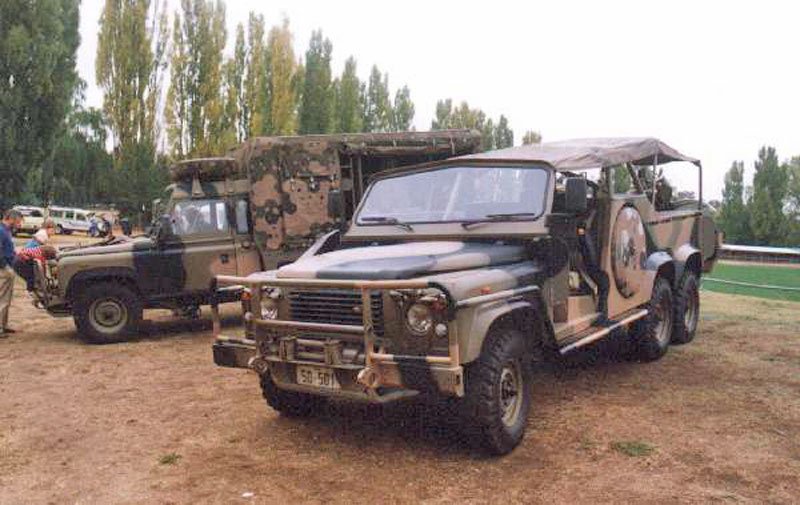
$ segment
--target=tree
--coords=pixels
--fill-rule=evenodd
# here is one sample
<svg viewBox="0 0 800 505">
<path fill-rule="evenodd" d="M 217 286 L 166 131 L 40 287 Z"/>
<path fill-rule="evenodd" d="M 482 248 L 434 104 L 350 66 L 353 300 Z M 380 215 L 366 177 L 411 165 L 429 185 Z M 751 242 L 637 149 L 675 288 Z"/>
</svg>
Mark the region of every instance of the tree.
<svg viewBox="0 0 800 505">
<path fill-rule="evenodd" d="M 510 129 L 507 118 L 503 115 L 501 115 L 494 133 L 495 140 L 497 149 L 512 147 L 514 144 L 514 135 L 513 130 Z"/>
<path fill-rule="evenodd" d="M 627 166 L 623 165 L 620 165 L 613 167 L 612 178 L 613 192 L 619 194 L 629 192 L 632 186 L 632 179 Z"/>
<path fill-rule="evenodd" d="M 388 79 L 388 75 L 381 73 L 377 66 L 373 65 L 368 83 L 364 107 L 363 124 L 363 130 L 366 132 L 382 132 L 389 131 L 391 124 L 391 120 L 392 110 L 389 96 Z"/>
<path fill-rule="evenodd" d="M 167 20 L 165 11 L 150 10 L 150 0 L 106 0 L 100 19 L 96 65 L 96 79 L 104 93 L 103 108 L 113 140 L 115 169 L 124 175 L 126 196 L 118 202 L 129 211 L 141 212 L 163 188 L 166 173 L 157 166 L 156 142 L 159 137 L 157 118 L 159 111 L 167 34 Z"/>
<path fill-rule="evenodd" d="M 787 222 L 784 212 L 784 201 L 786 194 L 788 179 L 786 167 L 778 162 L 777 155 L 774 148 L 765 146 L 760 149 L 758 159 L 755 164 L 756 171 L 753 186 L 753 197 L 750 206 L 753 236 L 757 244 L 768 245 L 780 245 L 786 243 Z"/>
<path fill-rule="evenodd" d="M 540 144 L 542 140 L 542 136 L 538 131 L 529 130 L 523 135 L 522 142 L 523 145 Z"/>
<path fill-rule="evenodd" d="M 333 119 L 334 109 L 333 111 L 334 92 L 332 80 L 331 63 L 332 45 L 329 39 L 323 39 L 322 30 L 313 32 L 305 60 L 305 71 L 303 77 L 302 97 L 300 103 L 299 126 L 298 130 L 299 134 L 327 133 L 332 131 L 334 123 Z"/>
<path fill-rule="evenodd" d="M 226 38 L 224 5 L 218 0 L 216 4 L 202 0 L 181 0 L 181 13 L 175 13 L 171 74 L 167 112 L 168 130 L 175 157 L 194 156 L 207 156 L 217 154 L 232 144 L 231 132 L 226 132 L 223 100 L 221 95 L 223 54 Z"/>
<path fill-rule="evenodd" d="M 244 92 L 247 48 L 245 40 L 245 34 L 243 25 L 239 23 L 236 30 L 236 37 L 233 56 L 224 63 L 223 70 L 224 81 L 223 92 L 224 109 L 223 120 L 223 128 L 227 136 L 231 136 L 234 142 L 240 143 L 246 139 L 247 131 L 247 126 L 242 113 L 245 96 Z"/>
<path fill-rule="evenodd" d="M 790 236 L 789 243 L 792 245 L 800 245 L 800 156 L 795 156 L 786 163 L 786 169 L 788 173 L 788 179 L 786 209 L 788 213 L 789 229 Z"/>
<path fill-rule="evenodd" d="M 410 95 L 410 91 L 408 86 L 404 86 L 397 90 L 395 96 L 394 103 L 392 109 L 392 120 L 391 129 L 394 131 L 410 131 L 415 113 L 415 107 Z"/>
<path fill-rule="evenodd" d="M 343 72 L 340 79 L 338 79 L 334 86 L 335 90 L 335 110 L 334 131 L 338 132 L 351 133 L 362 131 L 363 123 L 362 111 L 364 110 L 362 84 L 357 75 L 357 63 L 354 57 L 351 56 L 346 60 Z"/>
<path fill-rule="evenodd" d="M 241 117 L 240 121 L 245 131 L 243 136 L 247 137 L 265 134 L 270 131 L 270 120 L 269 77 L 268 73 L 269 59 L 265 44 L 265 26 L 263 16 L 251 12 L 248 20 L 247 41 L 248 52 L 245 65 L 246 69 L 246 75 L 243 93 L 244 99 L 241 105 Z"/>
<path fill-rule="evenodd" d="M 79 44 L 79 0 L 4 0 L 0 6 L 0 122 L 0 208 L 5 208 L 28 189 L 41 200 L 49 200 L 53 187 L 47 174 L 55 164 L 53 154 L 59 138 L 65 130 L 65 121 L 75 89 L 79 81 L 75 67 L 77 48 Z M 38 181 L 36 187 L 25 188 L 28 180 Z"/>
<path fill-rule="evenodd" d="M 292 44 L 292 38 L 288 19 L 284 19 L 281 26 L 272 28 L 269 33 L 267 50 L 268 58 L 269 121 L 269 133 L 277 135 L 288 135 L 296 132 L 296 114 L 297 84 L 296 65 Z"/>
<path fill-rule="evenodd" d="M 752 233 L 750 227 L 750 214 L 746 204 L 744 178 L 744 165 L 742 161 L 734 161 L 725 175 L 724 181 L 723 196 L 719 211 L 718 223 L 724 235 L 725 242 L 735 244 L 745 244 L 752 241 Z"/>
</svg>

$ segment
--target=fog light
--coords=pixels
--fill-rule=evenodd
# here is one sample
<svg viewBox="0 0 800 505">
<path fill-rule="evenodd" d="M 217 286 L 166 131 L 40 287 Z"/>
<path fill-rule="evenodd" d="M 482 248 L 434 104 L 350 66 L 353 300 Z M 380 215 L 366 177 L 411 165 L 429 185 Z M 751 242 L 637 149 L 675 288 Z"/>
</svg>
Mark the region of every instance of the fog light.
<svg viewBox="0 0 800 505">
<path fill-rule="evenodd" d="M 437 337 L 446 337 L 448 333 L 448 329 L 446 324 L 442 323 L 440 323 L 435 326 L 435 333 Z"/>
</svg>

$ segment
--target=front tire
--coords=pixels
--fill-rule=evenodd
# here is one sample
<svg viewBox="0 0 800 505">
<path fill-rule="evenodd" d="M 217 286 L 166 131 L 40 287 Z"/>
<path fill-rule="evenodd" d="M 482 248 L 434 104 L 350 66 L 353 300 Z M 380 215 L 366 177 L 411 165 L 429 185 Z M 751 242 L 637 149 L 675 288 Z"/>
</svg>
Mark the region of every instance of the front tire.
<svg viewBox="0 0 800 505">
<path fill-rule="evenodd" d="M 271 377 L 269 371 L 260 376 L 260 383 L 263 396 L 269 406 L 283 415 L 294 417 L 307 417 L 319 411 L 324 405 L 325 399 L 321 397 L 305 393 L 283 390 L 277 387 Z"/>
<path fill-rule="evenodd" d="M 674 309 L 672 291 L 669 281 L 664 278 L 657 278 L 653 288 L 651 299 L 647 306 L 648 314 L 634 325 L 635 350 L 636 356 L 643 361 L 654 361 L 661 358 L 667 352 L 672 336 L 674 321 Z"/>
<path fill-rule="evenodd" d="M 501 328 L 490 331 L 487 337 L 483 351 L 477 360 L 465 368 L 465 395 L 462 401 L 462 416 L 466 430 L 473 438 L 476 443 L 491 453 L 497 455 L 507 454 L 517 446 L 524 436 L 531 404 L 532 380 L 530 353 L 524 337 L 519 331 L 509 328 Z"/>
<path fill-rule="evenodd" d="M 77 328 L 83 339 L 90 343 L 97 344 L 115 343 L 127 340 L 131 335 L 135 334 L 143 315 L 142 303 L 138 295 L 131 289 L 124 285 L 105 282 L 90 287 L 80 295 L 75 307 L 74 320 Z"/>
<path fill-rule="evenodd" d="M 672 343 L 677 345 L 689 343 L 694 339 L 699 320 L 700 303 L 699 294 L 699 284 L 697 276 L 694 272 L 686 272 L 682 277 L 675 295 L 675 306 L 674 327 L 672 337 Z"/>
</svg>

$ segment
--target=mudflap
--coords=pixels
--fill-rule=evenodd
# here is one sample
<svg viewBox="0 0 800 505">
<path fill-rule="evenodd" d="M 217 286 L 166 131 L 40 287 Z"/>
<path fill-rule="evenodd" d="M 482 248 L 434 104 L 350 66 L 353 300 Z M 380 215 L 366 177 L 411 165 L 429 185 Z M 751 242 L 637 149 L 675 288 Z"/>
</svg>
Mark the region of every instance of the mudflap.
<svg viewBox="0 0 800 505">
<path fill-rule="evenodd" d="M 238 339 L 220 336 L 216 340 L 212 346 L 214 362 L 217 366 L 235 368 L 242 368 L 249 369 L 251 360 L 256 355 L 256 344 L 254 340 L 246 339 Z"/>
</svg>

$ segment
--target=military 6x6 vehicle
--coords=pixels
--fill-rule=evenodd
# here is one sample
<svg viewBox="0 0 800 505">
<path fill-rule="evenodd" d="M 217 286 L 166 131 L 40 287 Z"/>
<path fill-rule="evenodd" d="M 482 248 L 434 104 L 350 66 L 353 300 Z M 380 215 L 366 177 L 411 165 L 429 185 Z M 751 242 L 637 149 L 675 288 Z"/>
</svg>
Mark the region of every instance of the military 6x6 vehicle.
<svg viewBox="0 0 800 505">
<path fill-rule="evenodd" d="M 698 284 L 702 274 L 713 267 L 718 246 L 717 231 L 696 193 L 676 194 L 661 165 L 683 161 L 701 190 L 701 164 L 653 138 L 612 138 L 567 141 L 511 148 L 386 172 L 371 183 L 346 233 L 334 231 L 321 238 L 294 263 L 249 277 L 218 276 L 219 285 L 247 285 L 248 308 L 244 338 L 220 335 L 218 312 L 214 311 L 216 339 L 213 349 L 217 365 L 249 368 L 257 372 L 267 404 L 281 412 L 297 415 L 312 412 L 328 397 L 387 402 L 420 394 L 435 398 L 451 398 L 465 418 L 464 425 L 491 453 L 509 453 L 523 437 L 532 400 L 531 363 L 557 357 L 626 329 L 636 354 L 643 360 L 659 359 L 672 343 L 688 343 L 696 333 L 699 310 Z"/>
<path fill-rule="evenodd" d="M 78 248 L 63 252 L 49 271 L 39 273 L 37 296 L 51 314 L 73 316 L 80 334 L 92 343 L 116 342 L 133 334 L 146 308 L 167 308 L 189 315 L 196 315 L 201 305 L 208 304 L 211 284 L 215 274 L 244 275 L 272 268 L 295 259 L 318 238 L 350 217 L 370 176 L 384 169 L 442 159 L 455 155 L 477 152 L 481 135 L 469 130 L 253 138 L 222 158 L 184 160 L 170 169 L 173 182 L 167 189 L 165 214 L 147 236 L 117 237 L 95 246 Z M 217 295 L 217 301 L 238 301 L 242 290 L 235 287 Z"/>
</svg>

